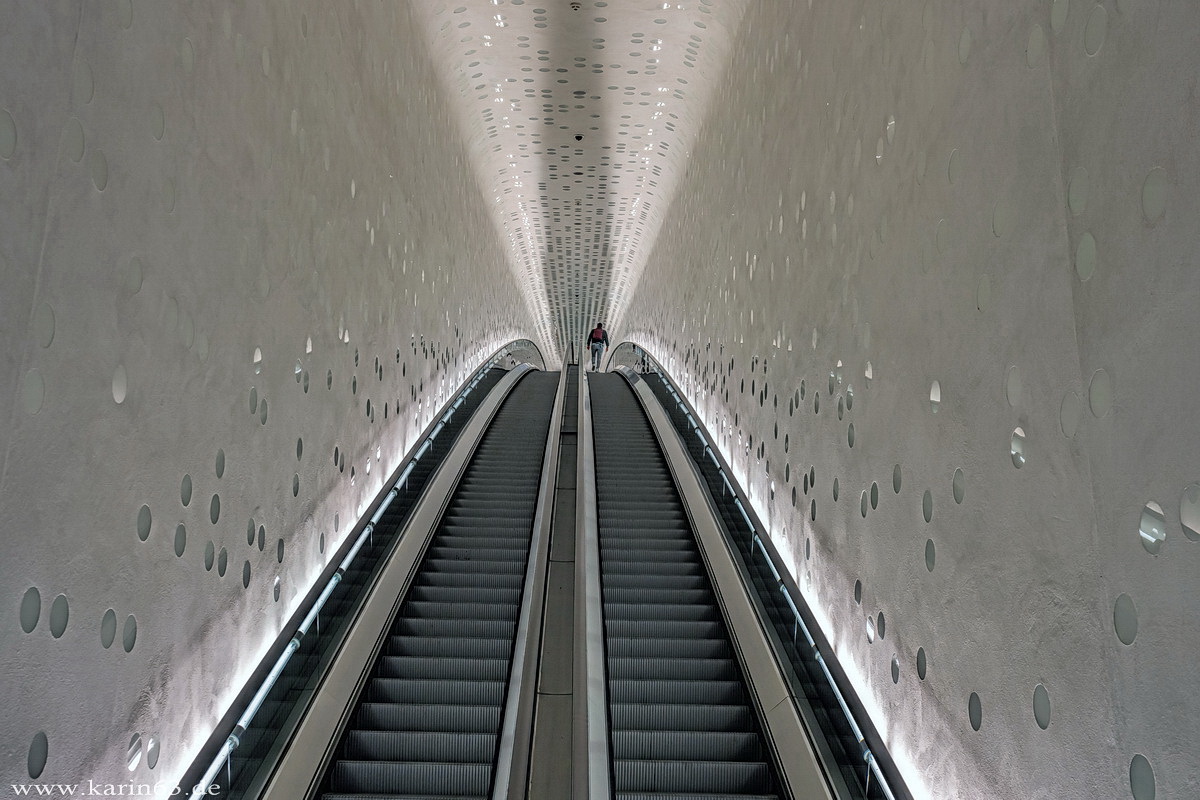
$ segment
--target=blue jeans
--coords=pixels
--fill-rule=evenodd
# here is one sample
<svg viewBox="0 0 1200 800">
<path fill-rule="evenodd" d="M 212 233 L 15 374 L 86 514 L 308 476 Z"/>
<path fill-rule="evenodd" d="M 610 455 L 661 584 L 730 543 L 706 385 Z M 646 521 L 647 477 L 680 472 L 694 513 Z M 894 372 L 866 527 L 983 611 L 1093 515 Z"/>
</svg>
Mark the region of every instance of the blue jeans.
<svg viewBox="0 0 1200 800">
<path fill-rule="evenodd" d="M 592 369 L 594 371 L 599 370 L 604 347 L 603 343 L 593 343 L 590 345 L 591 351 Z"/>
</svg>

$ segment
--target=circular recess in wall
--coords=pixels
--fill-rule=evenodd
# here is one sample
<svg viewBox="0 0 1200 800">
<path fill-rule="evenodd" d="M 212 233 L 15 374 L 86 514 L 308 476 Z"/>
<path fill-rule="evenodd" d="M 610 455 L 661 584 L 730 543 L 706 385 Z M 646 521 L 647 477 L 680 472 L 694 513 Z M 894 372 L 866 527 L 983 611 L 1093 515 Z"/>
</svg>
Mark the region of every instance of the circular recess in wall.
<svg viewBox="0 0 1200 800">
<path fill-rule="evenodd" d="M 1007 371 L 1005 387 L 1006 399 L 1011 407 L 1016 407 L 1019 403 L 1022 390 L 1022 381 L 1019 368 L 1015 365 L 1011 365 Z"/>
<path fill-rule="evenodd" d="M 954 148 L 951 152 L 948 158 L 947 165 L 947 175 L 948 181 L 951 185 L 956 184 L 961 172 L 961 160 L 958 149 Z"/>
<path fill-rule="evenodd" d="M 1026 462 L 1026 437 L 1022 427 L 1017 427 L 1014 431 L 1011 438 L 1010 453 L 1013 465 L 1018 469 L 1024 466 Z"/>
<path fill-rule="evenodd" d="M 994 236 L 998 238 L 1003 236 L 1011 229 L 1012 223 L 1012 213 L 1011 206 L 1005 200 L 998 200 L 994 203 L 992 218 L 992 231 Z"/>
<path fill-rule="evenodd" d="M 37 368 L 32 368 L 26 372 L 22 380 L 22 404 L 26 412 L 31 415 L 38 414 L 43 404 L 45 393 L 45 386 L 43 377 Z"/>
<path fill-rule="evenodd" d="M 969 698 L 968 705 L 968 712 L 970 724 L 976 732 L 980 729 L 982 722 L 982 706 L 981 701 L 977 693 L 972 692 Z"/>
<path fill-rule="evenodd" d="M 860 511 L 863 518 L 866 518 L 868 510 L 868 497 L 867 492 L 865 489 L 860 496 Z"/>
<path fill-rule="evenodd" d="M 1179 512 L 1183 532 L 1190 541 L 1200 541 L 1200 484 L 1194 483 L 1184 487 L 1181 498 Z"/>
<path fill-rule="evenodd" d="M 813 403 L 814 413 L 819 414 L 820 403 L 820 399 L 819 392 L 814 392 L 813 399 Z"/>
<path fill-rule="evenodd" d="M 42 301 L 34 313 L 33 326 L 34 339 L 40 347 L 47 348 L 52 344 L 55 333 L 55 316 L 52 306 Z"/>
<path fill-rule="evenodd" d="M 936 549 L 934 541 L 931 539 L 927 539 L 925 546 L 925 563 L 927 571 L 931 572 L 934 570 L 936 562 Z"/>
<path fill-rule="evenodd" d="M 104 153 L 98 149 L 94 149 L 89 162 L 90 171 L 93 183 L 97 190 L 103 192 L 107 186 L 109 178 L 109 173 L 107 159 Z"/>
<path fill-rule="evenodd" d="M 61 594 L 54 599 L 51 607 L 49 617 L 49 627 L 51 635 L 55 638 L 60 638 L 64 633 L 67 627 L 69 618 L 69 603 L 65 595 Z"/>
<path fill-rule="evenodd" d="M 298 473 L 295 473 L 293 477 L 292 486 L 292 491 L 293 497 L 298 497 L 300 485 L 300 481 Z"/>
<path fill-rule="evenodd" d="M 215 474 L 218 479 L 222 478 L 225 470 L 225 454 L 223 449 L 218 449 L 215 460 Z"/>
<path fill-rule="evenodd" d="M 259 525 L 257 532 L 257 546 L 260 552 L 265 551 L 265 526 Z"/>
<path fill-rule="evenodd" d="M 952 492 L 956 504 L 962 504 L 965 492 L 965 476 L 961 468 L 956 468 L 952 480 Z"/>
<path fill-rule="evenodd" d="M 879 639 L 885 638 L 886 624 L 886 620 L 882 611 L 878 613 L 876 621 L 876 631 Z"/>
<path fill-rule="evenodd" d="M 1097 258 L 1097 248 L 1095 239 L 1090 232 L 1085 232 L 1081 237 L 1075 255 L 1075 265 L 1077 274 L 1082 283 L 1094 276 Z"/>
<path fill-rule="evenodd" d="M 839 395 L 837 405 L 837 416 L 839 421 L 843 420 L 845 409 L 844 402 L 843 398 Z"/>
<path fill-rule="evenodd" d="M 1081 397 L 1076 392 L 1067 392 L 1060 405 L 1060 428 L 1064 436 L 1069 439 L 1073 438 L 1076 432 L 1082 416 L 1083 406 Z"/>
<path fill-rule="evenodd" d="M 45 732 L 39 731 L 32 739 L 27 756 L 27 771 L 30 778 L 35 779 L 39 778 L 45 768 L 48 758 L 48 740 Z"/>
<path fill-rule="evenodd" d="M 272 595 L 275 602 L 279 601 L 281 593 L 281 580 L 277 575 L 273 581 L 273 586 Z"/>
<path fill-rule="evenodd" d="M 810 466 L 809 475 L 809 481 L 810 487 L 815 488 L 815 466 Z"/>
<path fill-rule="evenodd" d="M 899 494 L 902 486 L 902 469 L 900 464 L 896 464 L 893 469 L 892 482 L 894 493 Z"/>
<path fill-rule="evenodd" d="M 151 531 L 152 519 L 151 511 L 148 505 L 142 505 L 138 512 L 137 521 L 137 532 L 138 538 L 142 541 L 146 541 Z"/>
<path fill-rule="evenodd" d="M 866 635 L 868 643 L 874 643 L 876 635 L 875 622 L 874 617 L 867 616 L 865 621 Z"/>
<path fill-rule="evenodd" d="M 1166 208 L 1168 183 L 1165 172 L 1162 167 L 1156 167 L 1148 173 L 1143 185 L 1141 200 L 1143 213 L 1145 220 L 1152 225 L 1161 220 L 1165 213 Z"/>
<path fill-rule="evenodd" d="M 941 388 L 939 380 L 934 380 L 931 385 L 929 397 L 930 402 L 931 412 L 937 414 L 941 400 Z"/>
<path fill-rule="evenodd" d="M 811 560 L 811 538 L 806 538 L 805 543 L 805 560 Z"/>
<path fill-rule="evenodd" d="M 30 587 L 23 595 L 19 611 L 19 619 L 22 630 L 26 633 L 30 633 L 35 629 L 40 617 L 41 607 L 40 591 L 35 587 Z"/>
<path fill-rule="evenodd" d="M 149 769 L 154 769 L 157 765 L 161 750 L 160 738 L 157 736 L 152 736 L 147 739 L 146 750 L 146 764 Z"/>
<path fill-rule="evenodd" d="M 185 38 L 182 43 L 180 53 L 181 65 L 185 74 L 189 74 L 193 71 L 195 55 L 194 48 L 189 38 Z"/>
<path fill-rule="evenodd" d="M 217 558 L 217 569 L 219 577 L 224 577 L 228 567 L 228 553 L 226 548 L 222 547 L 219 552 Z"/>
<path fill-rule="evenodd" d="M 132 615 L 128 615 L 123 627 L 122 638 L 122 645 L 125 652 L 128 653 L 132 651 L 135 646 L 137 637 L 137 623 L 136 618 Z"/>
<path fill-rule="evenodd" d="M 101 644 L 104 649 L 109 649 L 115 640 L 117 624 L 115 610 L 110 608 L 103 615 L 100 626 L 100 632 Z"/>
<path fill-rule="evenodd" d="M 1138 629 L 1138 614 L 1134 603 L 1128 594 L 1122 593 L 1116 600 L 1114 606 L 1114 629 L 1119 640 L 1126 645 L 1131 645 L 1135 640 Z"/>
<path fill-rule="evenodd" d="M 140 734 L 134 733 L 130 740 L 127 750 L 126 757 L 126 766 L 129 771 L 134 771 L 141 762 L 142 756 L 143 744 Z"/>
<path fill-rule="evenodd" d="M 894 684 L 898 683 L 900 675 L 900 666 L 898 656 L 893 654 L 890 665 L 891 675 Z"/>
<path fill-rule="evenodd" d="M 1045 54 L 1046 40 L 1044 29 L 1036 23 L 1031 30 L 1027 41 L 1026 50 L 1026 63 L 1029 68 L 1037 68 L 1042 62 Z"/>
<path fill-rule="evenodd" d="M 877 509 L 879 500 L 879 491 L 877 482 L 872 482 L 870 489 L 870 506 L 872 510 Z"/>
<path fill-rule="evenodd" d="M 326 537 L 324 532 L 321 532 L 318 540 L 319 550 L 320 553 L 324 553 L 325 547 Z"/>
<path fill-rule="evenodd" d="M 1054 34 L 1059 34 L 1065 26 L 1069 9 L 1069 0 L 1052 0 L 1051 9 L 1051 29 Z"/>
<path fill-rule="evenodd" d="M 923 494 L 922 501 L 922 511 L 924 519 L 926 523 L 930 523 L 933 513 L 933 498 L 930 490 L 926 489 Z"/>
<path fill-rule="evenodd" d="M 1113 397 L 1112 380 L 1105 369 L 1097 369 L 1092 376 L 1089 387 L 1089 405 L 1094 416 L 1101 419 L 1108 414 L 1112 407 Z"/>
<path fill-rule="evenodd" d="M 854 600 L 856 604 L 861 604 L 863 589 L 861 580 L 856 580 L 854 586 Z"/>
<path fill-rule="evenodd" d="M 268 406 L 267 401 L 264 397 L 259 404 L 259 420 L 262 425 L 266 425 L 268 414 Z"/>
<path fill-rule="evenodd" d="M 832 494 L 834 502 L 837 502 L 839 498 L 839 479 L 835 476 L 832 486 Z"/>
<path fill-rule="evenodd" d="M 1156 793 L 1156 786 L 1154 772 L 1148 760 L 1142 754 L 1136 754 L 1131 761 L 1129 769 L 1129 777 L 1131 793 L 1134 800 L 1154 800 Z"/>
<path fill-rule="evenodd" d="M 249 407 L 251 415 L 257 413 L 259 401 L 256 387 L 251 387 L 249 394 Z"/>
<path fill-rule="evenodd" d="M 126 368 L 122 365 L 118 365 L 115 369 L 111 381 L 111 389 L 113 400 L 118 404 L 123 403 L 127 396 L 128 382 L 128 378 Z"/>
<path fill-rule="evenodd" d="M 1107 29 L 1107 12 L 1103 5 L 1096 3 L 1086 24 L 1084 34 L 1084 48 L 1088 56 L 1093 56 L 1097 54 L 1103 45 L 1106 37 Z"/>
<path fill-rule="evenodd" d="M 854 423 L 849 423 L 847 431 L 847 442 L 849 447 L 852 448 L 854 447 L 855 439 L 855 432 Z"/>
<path fill-rule="evenodd" d="M 205 545 L 204 562 L 205 571 L 211 571 L 215 562 L 215 543 L 211 540 Z"/>
<path fill-rule="evenodd" d="M 256 529 L 256 524 L 254 519 L 250 518 L 248 522 L 247 531 L 247 544 L 253 547 Z"/>
<path fill-rule="evenodd" d="M 918 676 L 920 680 L 925 680 L 927 672 L 927 659 L 926 654 L 923 648 L 918 648 L 916 659 L 916 667 Z"/>
<path fill-rule="evenodd" d="M 244 588 L 248 588 L 251 576 L 251 566 L 248 560 L 244 562 L 242 573 L 242 582 Z"/>
<path fill-rule="evenodd" d="M 1144 506 L 1141 513 L 1138 532 L 1141 543 L 1144 549 L 1152 555 L 1158 554 L 1166 537 L 1166 527 L 1163 510 L 1159 504 L 1153 501 L 1149 501 Z"/>
<path fill-rule="evenodd" d="M 186 547 L 186 528 L 183 523 L 179 523 L 176 529 L 174 541 L 174 551 L 178 557 L 182 557 Z"/>
<path fill-rule="evenodd" d="M 1044 730 L 1048 728 L 1051 720 L 1051 707 L 1050 698 L 1047 690 L 1044 685 L 1039 683 L 1035 688 L 1033 695 L 1033 709 L 1035 720 L 1039 727 Z"/>
<path fill-rule="evenodd" d="M 284 558 L 285 546 L 285 541 L 281 538 L 277 541 L 276 552 L 277 563 L 282 563 Z"/>
<path fill-rule="evenodd" d="M 810 519 L 815 522 L 817 515 L 817 510 L 815 498 L 810 501 Z"/>
<path fill-rule="evenodd" d="M 846 392 L 846 408 L 848 411 L 853 409 L 854 393 L 852 386 L 848 386 Z"/>
<path fill-rule="evenodd" d="M 213 494 L 210 503 L 210 520 L 213 525 L 217 524 L 220 514 L 220 499 L 218 494 Z"/>
<path fill-rule="evenodd" d="M 188 506 L 192 497 L 193 491 L 192 481 L 189 474 L 185 474 L 181 480 L 180 495 L 182 506 Z"/>
</svg>

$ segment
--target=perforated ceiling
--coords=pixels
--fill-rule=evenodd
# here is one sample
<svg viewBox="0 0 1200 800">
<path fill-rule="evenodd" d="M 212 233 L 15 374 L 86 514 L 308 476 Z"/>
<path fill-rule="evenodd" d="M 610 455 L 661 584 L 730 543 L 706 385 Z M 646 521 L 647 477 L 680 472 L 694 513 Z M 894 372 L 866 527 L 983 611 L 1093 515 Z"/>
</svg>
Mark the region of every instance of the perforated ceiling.
<svg viewBox="0 0 1200 800">
<path fill-rule="evenodd" d="M 724 67 L 728 43 L 746 7 L 742 0 L 665 2 L 646 0 L 460 0 L 456 3 L 419 4 L 441 74 L 448 76 L 481 188 L 493 204 L 494 219 L 510 247 L 510 263 L 526 293 L 543 341 L 554 351 L 549 358 L 567 357 L 598 320 L 615 329 L 638 282 L 663 215 L 687 161 L 713 86 Z"/>
</svg>

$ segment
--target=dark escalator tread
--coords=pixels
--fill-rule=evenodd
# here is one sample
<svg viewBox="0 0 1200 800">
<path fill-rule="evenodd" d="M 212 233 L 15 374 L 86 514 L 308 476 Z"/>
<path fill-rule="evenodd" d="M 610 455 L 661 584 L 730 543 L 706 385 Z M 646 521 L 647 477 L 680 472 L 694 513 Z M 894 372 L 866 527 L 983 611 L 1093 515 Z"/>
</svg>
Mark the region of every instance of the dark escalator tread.
<svg viewBox="0 0 1200 800">
<path fill-rule="evenodd" d="M 773 777 L 769 766 L 761 761 L 739 762 L 622 760 L 614 760 L 614 778 L 617 785 L 623 791 L 713 792 L 730 794 L 745 793 L 761 794 L 770 793 L 773 787 Z"/>
<path fill-rule="evenodd" d="M 625 731 L 614 732 L 612 736 L 613 756 L 618 759 L 653 759 L 723 761 L 740 760 L 761 761 L 764 757 L 762 742 L 754 731 Z"/>
<path fill-rule="evenodd" d="M 614 798 L 621 800 L 777 800 L 778 783 L 721 614 L 687 516 L 648 423 L 631 391 L 619 376 L 597 376 L 591 381 L 595 432 L 598 515 Z"/>
<path fill-rule="evenodd" d="M 656 792 L 619 792 L 614 795 L 614 800 L 780 800 L 777 794 L 757 794 L 753 795 L 741 793 L 735 794 Z M 407 796 L 396 800 L 408 800 Z"/>
<path fill-rule="evenodd" d="M 454 763 L 339 760 L 332 766 L 330 780 L 334 792 L 364 792 L 385 794 L 403 792 L 431 795 L 457 795 L 471 797 L 483 797 L 488 793 L 492 765 L 475 763 L 467 764 Z"/>
<path fill-rule="evenodd" d="M 500 722 L 500 706 L 492 706 L 412 703 L 404 704 L 364 702 L 360 705 L 354 717 L 354 726 L 359 729 L 372 729 L 397 731 L 456 732 L 472 733 L 495 732 Z"/>
<path fill-rule="evenodd" d="M 477 763 L 490 762 L 496 746 L 496 736 L 491 734 L 452 732 L 351 730 L 347 734 L 343 747 L 346 758 L 358 760 L 396 761 L 407 760 Z"/>
</svg>

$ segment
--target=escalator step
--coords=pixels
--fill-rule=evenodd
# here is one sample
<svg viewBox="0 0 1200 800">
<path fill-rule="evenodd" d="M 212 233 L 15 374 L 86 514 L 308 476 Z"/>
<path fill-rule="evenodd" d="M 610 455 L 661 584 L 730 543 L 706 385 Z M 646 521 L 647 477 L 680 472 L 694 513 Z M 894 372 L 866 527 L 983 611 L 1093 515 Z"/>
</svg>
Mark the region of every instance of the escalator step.
<svg viewBox="0 0 1200 800">
<path fill-rule="evenodd" d="M 390 636 L 384 651 L 385 655 L 398 656 L 455 657 L 488 658 L 508 658 L 512 648 L 511 640 L 499 638 L 463 637 Z"/>
<path fill-rule="evenodd" d="M 674 680 L 686 681 L 695 680 L 719 680 L 723 681 L 736 680 L 740 677 L 736 664 L 731 658 L 702 659 L 698 658 L 614 658 L 610 657 L 608 661 L 608 675 L 611 680 L 641 679 Z"/>
<path fill-rule="evenodd" d="M 746 793 L 760 794 L 772 792 L 772 772 L 765 762 L 655 761 L 643 760 L 614 760 L 613 768 L 614 782 L 618 791 L 657 791 L 723 793 L 727 794 Z"/>
<path fill-rule="evenodd" d="M 730 761 L 736 760 L 763 761 L 763 747 L 757 734 L 753 732 L 645 731 L 619 731 L 612 734 L 613 757 L 617 759 Z"/>
<path fill-rule="evenodd" d="M 488 793 L 492 764 L 423 763 L 376 761 L 340 760 L 335 762 L 330 772 L 330 785 L 333 792 L 366 792 L 384 794 L 397 794 L 401 792 L 439 796 L 456 795 L 467 797 L 484 797 Z"/>
<path fill-rule="evenodd" d="M 491 734 L 452 732 L 422 732 L 363 730 L 349 730 L 343 745 L 344 757 L 352 760 L 391 761 L 422 761 L 456 763 L 490 763 L 495 754 L 496 736 Z"/>
<path fill-rule="evenodd" d="M 363 702 L 354 714 L 354 726 L 360 729 L 403 731 L 435 731 L 473 733 L 496 732 L 500 721 L 500 706 L 456 705 L 444 704 L 436 705 L 417 703 L 404 704 Z"/>
<path fill-rule="evenodd" d="M 687 703 L 729 705 L 747 703 L 747 697 L 740 680 L 698 680 L 692 681 L 664 680 L 609 679 L 610 702 L 615 703 Z"/>
<path fill-rule="evenodd" d="M 438 678 L 464 680 L 502 681 L 507 678 L 509 665 L 508 659 L 494 659 L 466 657 L 392 656 L 384 655 L 376 662 L 375 675 L 382 678 L 414 678 L 429 679 Z"/>
<path fill-rule="evenodd" d="M 472 681 L 452 679 L 413 679 L 373 678 L 368 683 L 364 693 L 367 699 L 373 702 L 436 704 L 489 704 L 500 705 L 504 699 L 505 681 Z"/>
</svg>

